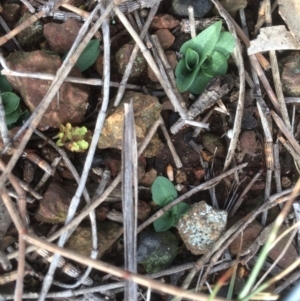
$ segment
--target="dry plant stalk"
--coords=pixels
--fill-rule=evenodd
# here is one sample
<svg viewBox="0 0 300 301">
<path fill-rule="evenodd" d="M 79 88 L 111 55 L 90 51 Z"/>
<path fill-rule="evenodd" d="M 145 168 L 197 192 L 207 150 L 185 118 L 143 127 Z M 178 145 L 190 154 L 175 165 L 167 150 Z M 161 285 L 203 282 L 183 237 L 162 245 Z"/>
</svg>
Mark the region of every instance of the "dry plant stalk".
<svg viewBox="0 0 300 301">
<path fill-rule="evenodd" d="M 29 234 L 27 234 L 22 236 L 27 242 L 36 246 L 47 250 L 51 252 L 56 253 L 73 260 L 81 263 L 85 265 L 90 266 L 96 269 L 113 275 L 124 279 L 133 281 L 136 283 L 149 288 L 157 290 L 164 293 L 169 294 L 176 296 L 183 297 L 193 300 L 203 301 L 207 300 L 207 296 L 199 293 L 194 293 L 183 290 L 174 286 L 168 285 L 158 281 L 153 280 L 145 276 L 140 275 L 132 273 L 122 269 L 99 260 L 94 260 L 66 249 L 58 247 L 57 246 L 39 238 Z M 221 298 L 215 298 L 214 301 L 225 301 L 225 299 Z"/>
<path fill-rule="evenodd" d="M 233 58 L 238 69 L 239 75 L 240 84 L 239 89 L 239 97 L 236 112 L 233 129 L 233 136 L 230 142 L 227 153 L 224 165 L 224 170 L 227 170 L 234 156 L 236 147 L 237 145 L 238 139 L 241 129 L 242 118 L 244 109 L 245 87 L 245 74 L 244 61 L 243 61 L 241 45 L 237 36 L 237 31 L 235 26 L 234 21 L 218 0 L 212 0 L 219 13 L 225 20 L 227 24 L 229 30 L 236 40 L 236 46 L 232 55 Z"/>
<path fill-rule="evenodd" d="M 140 50 L 138 44 L 136 44 L 133 49 L 129 60 L 124 73 L 121 81 L 119 85 L 119 87 L 116 98 L 115 97 L 114 106 L 118 106 L 124 94 L 127 82 L 130 75 L 133 64 L 135 59 L 137 55 Z M 156 5 L 151 8 L 146 22 L 143 28 L 140 33 L 140 38 L 143 40 L 153 19 L 157 11 L 158 7 L 158 5 Z"/>
<path fill-rule="evenodd" d="M 137 218 L 138 196 L 138 168 L 137 143 L 136 139 L 134 115 L 132 102 L 129 104 L 125 104 L 124 107 L 123 143 L 122 148 L 122 202 L 124 221 L 124 245 L 125 269 L 133 273 L 137 273 Z M 130 280 L 125 280 L 125 292 L 124 301 L 137 300 L 137 287 L 136 283 Z"/>
<path fill-rule="evenodd" d="M 288 114 L 287 108 L 284 97 L 282 87 L 278 63 L 275 50 L 270 50 L 269 53 L 271 67 L 276 94 L 279 104 L 280 108 L 280 112 L 282 116 L 283 120 L 290 132 L 292 128 L 290 120 Z M 270 0 L 264 0 L 266 23 L 267 26 L 272 26 L 271 7 L 271 5 Z"/>
<path fill-rule="evenodd" d="M 147 62 L 152 69 L 163 88 L 168 96 L 173 105 L 175 109 L 180 115 L 183 119 L 187 119 L 187 114 L 185 109 L 183 108 L 182 107 L 178 101 L 173 89 L 171 89 L 166 85 L 158 68 L 152 56 L 149 51 L 146 47 L 143 42 L 138 35 L 134 30 L 130 24 L 125 16 L 118 7 L 115 7 L 114 10 L 116 14 L 119 18 L 132 37 L 138 45 Z"/>
</svg>

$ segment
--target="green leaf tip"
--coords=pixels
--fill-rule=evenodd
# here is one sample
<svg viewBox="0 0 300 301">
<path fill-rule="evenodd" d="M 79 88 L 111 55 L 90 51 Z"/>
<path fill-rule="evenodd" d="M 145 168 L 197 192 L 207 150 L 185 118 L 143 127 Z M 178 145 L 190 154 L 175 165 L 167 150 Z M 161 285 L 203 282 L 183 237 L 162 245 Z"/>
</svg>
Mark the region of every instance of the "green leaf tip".
<svg viewBox="0 0 300 301">
<path fill-rule="evenodd" d="M 78 59 L 76 63 L 76 65 L 80 70 L 82 72 L 86 70 L 91 66 L 94 64 L 98 57 L 100 52 L 99 45 L 100 45 L 100 41 L 96 39 L 93 39 L 88 43 L 86 47 L 81 54 Z"/>
</svg>

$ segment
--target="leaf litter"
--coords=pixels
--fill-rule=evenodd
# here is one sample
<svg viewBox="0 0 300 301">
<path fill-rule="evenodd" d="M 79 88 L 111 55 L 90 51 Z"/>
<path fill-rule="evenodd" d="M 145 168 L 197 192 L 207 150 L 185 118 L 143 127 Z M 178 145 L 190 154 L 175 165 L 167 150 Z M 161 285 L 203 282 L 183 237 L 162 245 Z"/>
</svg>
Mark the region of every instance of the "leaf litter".
<svg viewBox="0 0 300 301">
<path fill-rule="evenodd" d="M 285 57 L 289 53 L 279 53 L 274 50 L 297 50 L 299 43 L 290 36 L 299 37 L 291 16 L 300 15 L 295 0 L 284 1 L 291 15 L 279 3 L 280 23 L 289 27 L 290 32 L 281 26 L 271 26 L 270 1 L 263 0 L 260 9 L 256 2 L 249 0 L 245 9 L 239 11 L 243 29 L 253 32 L 256 14 L 265 19 L 268 27 L 260 29 L 271 38 L 279 36 L 278 43 L 262 40 L 262 35 L 245 37 L 234 20 L 237 10 L 230 1 L 223 1 L 230 16 L 217 0 L 212 1 L 235 41 L 236 45 L 224 77 L 215 77 L 216 72 L 205 72 L 213 80 L 203 90 L 191 89 L 196 95 L 185 93 L 192 81 L 186 85 L 176 84 L 175 71 L 167 60 L 159 39 L 171 37 L 170 51 L 180 51 L 182 45 L 188 45 L 192 40 L 180 30 L 182 25 L 189 29 L 195 25 L 192 13 L 187 21 L 173 9 L 185 4 L 175 0 L 171 10 L 164 1 L 139 1 L 120 3 L 119 9 L 111 3 L 104 5 L 87 2 L 84 10 L 69 3 L 57 3 L 47 10 L 45 4 L 25 1 L 22 6 L 30 11 L 39 10 L 35 17 L 21 22 L 16 31 L 8 34 L 10 26 L 18 26 L 20 4 L 5 2 L 2 7 L 1 25 L 8 33 L 0 37 L 2 73 L 11 77 L 12 88 L 1 76 L 1 92 L 16 93 L 15 100 L 9 100 L 2 94 L 3 109 L 1 122 L 2 154 L 14 154 L 10 157 L 4 155 L 1 162 L 1 199 L 8 210 L 1 211 L 0 227 L 1 241 L 11 241 L 0 252 L 0 291 L 5 299 L 35 298 L 41 300 L 48 298 L 59 299 L 69 293 L 64 289 L 73 289 L 72 294 L 97 298 L 100 292 L 112 300 L 118 300 L 125 284 L 124 300 L 136 300 L 139 294 L 151 294 L 150 300 L 161 300 L 164 293 L 203 301 L 207 293 L 191 293 L 187 289 L 196 285 L 194 276 L 202 267 L 206 267 L 199 284 L 201 288 L 205 282 L 216 288 L 211 296 L 216 295 L 219 286 L 226 286 L 222 279 L 233 273 L 229 268 L 234 265 L 238 271 L 248 271 L 238 275 L 237 282 L 247 282 L 243 288 L 231 287 L 226 294 L 214 299 L 219 301 L 224 297 L 241 300 L 247 295 L 260 294 L 261 285 L 251 291 L 246 286 L 258 276 L 248 277 L 258 270 L 255 259 L 261 246 L 271 243 L 272 222 L 281 219 L 285 222 L 279 233 L 293 224 L 293 209 L 286 215 L 279 210 L 288 199 L 290 205 L 296 195 L 300 149 L 292 130 L 299 117 L 297 105 L 299 95 L 293 95 L 287 106 L 282 99 L 289 96 L 290 86 L 280 91 L 280 72 L 289 66 Z M 31 52 L 42 49 L 51 55 L 50 41 L 25 40 L 32 34 L 23 29 L 41 30 L 44 22 L 62 22 L 79 13 L 87 20 L 81 23 L 78 35 L 54 72 L 43 74 L 44 70 L 15 69 L 6 62 L 10 54 L 18 48 Z M 121 151 L 112 148 L 96 149 L 100 137 L 105 134 L 105 122 L 121 100 L 126 88 L 153 95 L 162 105 L 170 103 L 161 113 L 161 118 L 151 119 L 145 129 L 142 122 L 134 135 L 134 119 L 151 117 L 133 111 L 126 125 L 117 125 L 123 130 Z M 175 227 L 179 219 L 189 220 L 189 205 L 213 204 L 213 210 L 225 209 L 237 218 L 231 226 L 217 234 L 210 224 L 214 239 L 202 256 L 191 254 L 187 245 L 181 240 Z M 268 255 L 276 267 L 267 278 L 267 285 L 272 284 L 272 276 L 281 273 L 281 269 L 288 269 L 292 262 L 296 268 L 296 242 L 292 242 L 295 231 Z M 85 120 L 78 121 L 68 114 L 71 110 L 72 100 L 62 112 L 62 107 L 66 100 L 61 84 L 72 81 L 74 89 L 85 89 L 82 85 L 90 85 L 88 105 L 81 108 Z M 245 78 L 254 96 L 257 108 L 251 111 L 255 130 L 240 131 L 244 114 Z M 150 264 L 145 258 L 139 261 L 142 244 L 152 249 L 161 239 L 153 230 L 170 230 L 174 251 L 170 246 L 158 247 Z M 28 95 L 17 88 L 16 79 L 21 77 L 31 79 L 25 85 L 32 88 L 34 83 L 46 87 L 36 106 L 32 107 L 26 101 Z M 139 47 L 155 76 L 155 82 L 144 69 L 138 77 L 130 77 L 130 67 L 136 58 Z M 125 65 L 121 54 L 116 59 L 126 67 L 123 75 L 119 73 L 113 58 L 116 52 L 133 38 L 139 46 L 132 49 Z M 63 112 L 70 123 L 52 123 L 50 127 L 38 125 L 55 95 L 48 113 Z M 243 249 L 243 231 L 251 231 L 255 222 L 265 229 L 255 241 L 256 232 L 247 243 L 249 250 Z M 213 9 L 196 22 L 201 29 L 222 25 L 220 21 L 211 24 Z M 283 274 L 270 294 L 287 293 L 291 286 Z M 198 53 L 190 47 L 186 53 L 186 67 L 191 69 L 200 62 Z M 63 158 L 62 163 L 48 161 L 41 154 L 47 143 L 51 145 L 50 152 Z M 159 179 L 165 179 L 173 192 L 170 198 L 164 195 L 164 190 L 157 192 L 156 184 Z M 66 241 L 75 229 L 74 236 L 83 227 L 88 234 L 77 236 L 82 245 L 73 247 Z M 111 239 L 98 235 L 108 222 L 110 230 L 116 229 Z M 32 115 L 24 117 L 14 132 L 7 130 L 28 109 Z M 146 221 L 138 221 L 137 208 L 152 213 Z M 144 21 L 144 34 L 149 30 L 152 35 L 144 43 L 134 31 L 142 31 Z M 175 176 L 172 182 L 165 178 L 167 166 L 173 166 Z M 219 110 L 219 105 L 229 108 L 231 103 L 236 103 L 236 112 L 229 118 L 230 110 Z M 74 191 L 66 204 L 63 192 L 71 184 Z M 195 222 L 201 224 L 201 212 L 190 211 Z M 226 249 L 232 250 L 231 242 L 239 240 L 240 244 L 235 252 L 228 253 Z M 248 57 L 242 55 L 241 40 L 248 46 Z M 59 127 L 61 131 L 60 143 L 56 145 L 52 140 L 58 132 Z M 165 18 L 163 22 L 155 21 L 155 27 L 150 27 L 153 16 Z M 41 225 L 35 218 L 38 207 L 43 216 Z M 264 72 L 270 57 L 273 73 Z M 169 286 L 153 279 L 162 277 L 174 286 Z M 139 9 L 144 19 L 145 8 L 149 9 L 147 22 L 138 15 Z M 88 148 L 85 158 L 73 153 Z M 161 261 L 167 251 L 172 255 L 167 263 Z M 249 146 L 243 137 L 250 132 L 252 141 Z M 13 143 L 20 136 L 23 143 L 13 149 Z M 76 75 L 67 75 L 75 65 L 79 68 Z M 16 111 L 19 115 L 10 123 L 7 118 Z M 34 199 L 25 204 L 24 191 Z M 73 11 L 69 15 L 60 10 L 61 14 L 54 13 L 62 8 Z M 107 18 L 113 9 L 115 15 L 112 24 Z M 25 240 L 32 252 L 25 256 Z M 263 152 L 258 152 L 257 140 L 263 144 Z M 238 145 L 242 145 L 243 158 L 239 157 Z M 269 263 L 265 260 L 260 269 L 266 270 Z M 86 257 L 81 256 L 79 250 L 83 245 L 85 253 Z M 101 80 L 95 70 L 103 69 Z M 53 225 L 53 217 L 60 217 L 59 222 Z M 204 141 L 208 134 L 217 138 Z M 112 193 L 116 196 L 110 202 L 107 197 Z M 164 28 L 165 35 L 154 34 Z M 252 52 L 253 43 L 258 44 L 258 49 Z M 167 228 L 162 219 L 168 215 Z M 94 25 L 87 34 L 89 21 Z M 62 189 L 53 189 L 55 181 Z M 245 61 L 252 64 L 252 74 Z M 166 26 L 167 20 L 173 21 L 171 27 Z M 31 94 L 40 92 L 37 85 Z M 152 55 L 148 47 L 155 44 Z M 187 127 L 185 120 L 195 121 Z M 63 248 L 66 243 L 73 251 Z M 166 13 L 173 13 L 173 17 L 166 17 Z M 102 38 L 98 29 L 102 24 Z M 30 159 L 36 167 L 26 163 Z M 13 37 L 19 32 L 23 32 L 22 36 Z M 32 65 L 40 66 L 37 59 Z M 108 112 L 109 98 L 112 106 Z M 134 11 L 134 18 L 127 13 Z M 171 280 L 178 274 L 178 281 Z M 102 17 L 96 17 L 99 9 Z M 57 244 L 49 244 L 59 238 Z M 143 288 L 138 292 L 136 284 Z M 57 268 L 62 272 L 54 275 Z M 276 13 L 271 16 L 278 21 Z M 39 237 L 47 237 L 48 242 Z M 297 278 L 297 270 L 292 275 Z M 90 222 L 84 219 L 89 215 Z"/>
</svg>

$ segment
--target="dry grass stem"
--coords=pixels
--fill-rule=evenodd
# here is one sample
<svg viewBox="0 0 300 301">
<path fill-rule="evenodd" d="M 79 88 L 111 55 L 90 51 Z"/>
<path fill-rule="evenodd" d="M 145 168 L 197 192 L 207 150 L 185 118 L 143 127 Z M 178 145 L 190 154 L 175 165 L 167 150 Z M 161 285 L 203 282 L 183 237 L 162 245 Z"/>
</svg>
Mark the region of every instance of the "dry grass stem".
<svg viewBox="0 0 300 301">
<path fill-rule="evenodd" d="M 4 69 L 0 71 L 2 75 L 13 76 L 21 77 L 36 78 L 44 80 L 53 80 L 56 76 L 51 74 L 37 73 L 32 73 L 20 72 L 7 69 Z M 96 86 L 103 86 L 103 80 L 99 79 L 85 78 L 70 77 L 66 77 L 65 82 L 75 83 L 80 84 Z M 142 91 L 142 87 L 138 85 L 128 84 L 126 84 L 125 87 L 127 89 Z M 119 87 L 121 83 L 109 81 L 111 82 L 108 84 L 112 87 Z M 0 59 L 2 66 L 5 68 L 2 63 L 1 59 Z M 1 58 L 1 53 L 0 56 Z"/>
<path fill-rule="evenodd" d="M 37 13 L 38 14 L 33 15 L 18 26 L 7 34 L 1 37 L 0 40 L 0 46 L 1 46 L 7 42 L 12 38 L 14 37 L 26 28 L 30 26 L 41 18 L 46 16 L 46 15 L 45 11 L 42 10 Z"/>
<path fill-rule="evenodd" d="M 123 139 L 122 152 L 122 202 L 124 226 L 124 245 L 125 269 L 133 273 L 137 273 L 137 218 L 138 196 L 138 179 L 137 144 L 136 139 L 134 115 L 132 102 L 129 104 L 124 104 L 124 112 Z M 125 280 L 125 292 L 124 301 L 137 300 L 137 287 L 136 283 L 129 280 Z"/>
<path fill-rule="evenodd" d="M 291 146 L 290 142 L 286 140 L 283 136 L 279 135 L 277 135 L 278 139 L 287 150 L 292 156 L 297 165 L 296 164 L 296 168 L 298 164 L 299 167 L 300 162 L 300 158 L 299 154 L 295 152 L 294 148 Z"/>
<path fill-rule="evenodd" d="M 289 141 L 291 145 L 294 149 L 298 156 L 300 155 L 300 146 L 293 135 L 288 129 L 285 125 L 280 117 L 273 111 L 271 111 L 271 115 L 273 118 L 278 127 Z"/>
<path fill-rule="evenodd" d="M 1 95 L 0 93 L 0 132 L 3 143 L 4 148 L 8 148 L 11 146 L 12 142 L 8 132 L 7 126 L 5 120 L 5 115 L 4 108 Z"/>
<path fill-rule="evenodd" d="M 260 13 L 256 24 L 255 27 L 253 34 L 254 37 L 256 37 L 260 28 L 261 28 L 264 23 L 266 19 L 265 12 L 263 4 L 261 4 L 261 7 L 262 13 Z M 278 5 L 278 4 L 277 0 L 275 0 L 271 7 L 271 12 L 273 12 L 276 8 Z"/>
<path fill-rule="evenodd" d="M 280 75 L 277 58 L 275 49 L 268 52 L 270 53 L 269 54 L 271 66 L 271 67 L 276 94 L 280 107 L 280 112 L 282 116 L 283 120 L 289 131 L 292 129 L 291 124 L 289 117 L 288 112 L 283 93 Z M 271 8 L 271 4 L 270 0 L 264 0 L 266 23 L 267 26 L 272 26 Z"/>
<path fill-rule="evenodd" d="M 194 13 L 194 8 L 191 6 L 188 7 L 189 20 L 191 35 L 191 37 L 192 39 L 196 37 L 196 29 Z"/>
<path fill-rule="evenodd" d="M 115 7 L 114 10 L 116 14 L 131 35 L 132 37 L 138 45 L 141 51 L 148 63 L 151 68 L 168 96 L 174 107 L 176 111 L 180 114 L 181 118 L 185 119 L 187 118 L 187 114 L 180 104 L 177 100 L 176 96 L 173 90 L 168 87 L 165 83 L 157 66 L 154 60 L 149 51 L 144 44 L 136 32 L 135 32 L 125 16 L 118 7 Z"/>
<path fill-rule="evenodd" d="M 251 188 L 256 181 L 261 175 L 263 171 L 264 170 L 260 170 L 253 178 L 250 182 L 246 187 L 242 193 L 239 197 L 232 209 L 230 210 L 229 217 L 235 216 L 234 215 L 237 211 L 241 205 L 244 200 L 244 197 Z"/>
<path fill-rule="evenodd" d="M 237 145 L 238 139 L 241 129 L 242 118 L 244 109 L 245 87 L 245 72 L 244 63 L 242 55 L 242 51 L 241 47 L 233 21 L 233 20 L 225 9 L 221 5 L 218 0 L 212 0 L 219 13 L 225 20 L 227 24 L 228 28 L 231 33 L 235 38 L 236 42 L 236 46 L 232 55 L 239 72 L 239 78 L 240 82 L 239 89 L 239 95 L 236 112 L 233 129 L 233 137 L 231 138 L 224 164 L 224 170 L 227 170 L 234 156 L 236 147 Z"/>
<path fill-rule="evenodd" d="M 274 144 L 274 174 L 276 187 L 276 191 L 278 192 L 282 191 L 281 180 L 281 169 L 279 155 L 279 143 L 278 138 L 277 140 Z"/>
<path fill-rule="evenodd" d="M 181 93 L 179 92 L 176 84 L 176 80 L 174 74 L 174 72 L 167 58 L 165 53 L 157 36 L 158 35 L 152 35 L 151 37 L 151 41 L 156 49 L 163 65 L 166 73 L 173 89 L 175 93 L 178 100 L 183 108 L 186 109 L 186 105 Z"/>
<path fill-rule="evenodd" d="M 112 265 L 108 264 L 104 262 L 91 259 L 74 252 L 57 246 L 39 238 L 29 234 L 25 235 L 22 236 L 28 243 L 33 244 L 37 247 L 45 249 L 53 253 L 59 254 L 70 259 L 85 265 L 90 266 L 96 269 L 101 271 L 124 279 L 133 281 L 141 285 L 164 293 L 186 298 L 191 299 L 202 301 L 207 300 L 207 296 L 202 294 L 192 293 L 170 285 L 164 284 L 141 275 L 131 273 L 127 271 Z M 225 301 L 225 299 L 221 298 L 215 298 L 215 301 Z"/>
<path fill-rule="evenodd" d="M 176 167 L 178 169 L 182 168 L 183 165 L 180 158 L 177 153 L 172 141 L 166 127 L 164 123 L 164 121 L 162 117 L 160 117 L 161 122 L 160 127 L 162 131 L 168 145 L 172 156 Z"/>
<path fill-rule="evenodd" d="M 127 82 L 130 75 L 133 64 L 136 57 L 140 49 L 139 48 L 138 44 L 136 44 L 132 51 L 130 58 L 126 66 L 126 68 L 121 81 L 119 85 L 119 87 L 114 103 L 114 107 L 118 106 L 124 94 L 126 87 Z M 158 7 L 158 5 L 156 5 L 151 8 L 148 17 L 140 34 L 140 38 L 143 40 L 155 15 L 157 11 Z"/>
<path fill-rule="evenodd" d="M 7 25 L 4 19 L 3 19 L 1 15 L 0 16 L 0 23 L 3 28 L 7 33 L 8 34 L 10 33 L 10 29 Z M 12 40 L 15 44 L 19 50 L 23 50 L 19 43 L 15 37 L 12 37 Z"/>
</svg>

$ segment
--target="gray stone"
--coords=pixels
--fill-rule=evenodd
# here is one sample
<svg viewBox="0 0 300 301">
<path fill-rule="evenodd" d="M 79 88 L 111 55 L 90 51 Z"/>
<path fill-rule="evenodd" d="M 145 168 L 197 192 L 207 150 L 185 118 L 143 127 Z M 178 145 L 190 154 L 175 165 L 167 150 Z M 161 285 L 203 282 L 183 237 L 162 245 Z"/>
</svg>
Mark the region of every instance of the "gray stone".
<svg viewBox="0 0 300 301">
<path fill-rule="evenodd" d="M 97 258 L 101 258 L 104 254 L 112 245 L 122 234 L 122 226 L 115 222 L 109 221 L 105 221 L 97 224 L 97 228 L 98 244 L 99 252 Z M 83 225 L 78 226 L 68 241 L 66 247 L 79 253 L 85 256 L 90 257 L 91 252 L 92 248 L 92 237 L 91 228 L 89 224 L 84 223 Z"/>
<path fill-rule="evenodd" d="M 209 0 L 173 0 L 172 3 L 172 7 L 171 11 L 172 13 L 182 17 L 187 17 L 188 15 L 188 8 L 189 6 L 193 6 L 194 10 L 194 15 L 196 18 L 200 18 L 204 16 L 208 13 L 212 6 L 212 2 Z"/>
<path fill-rule="evenodd" d="M 131 56 L 132 51 L 134 47 L 134 44 L 130 43 L 123 45 L 117 52 L 115 56 L 118 68 L 119 73 L 124 74 L 130 58 Z M 140 50 L 134 61 L 133 66 L 131 70 L 130 77 L 137 77 L 141 75 L 143 73 L 147 66 L 146 61 L 142 53 L 141 54 Z"/>
<path fill-rule="evenodd" d="M 219 238 L 226 229 L 227 216 L 227 212 L 222 210 L 218 210 L 208 205 L 203 201 L 194 204 L 189 212 L 181 217 L 176 227 L 177 227 L 179 234 L 184 242 L 187 248 L 192 254 L 196 255 L 203 254 L 210 250 L 213 245 Z"/>
<path fill-rule="evenodd" d="M 177 240 L 174 234 L 168 231 L 163 232 L 145 232 L 140 235 L 140 242 L 138 246 L 137 255 L 137 261 L 143 265 L 147 273 L 152 273 L 160 271 L 168 267 L 176 256 L 178 252 Z"/>
<path fill-rule="evenodd" d="M 17 39 L 21 46 L 26 50 L 31 50 L 35 48 L 43 39 L 43 23 L 39 20 L 27 27 L 23 30 L 17 35 Z M 16 25 L 16 27 L 32 16 L 30 13 L 25 12 Z"/>
</svg>

